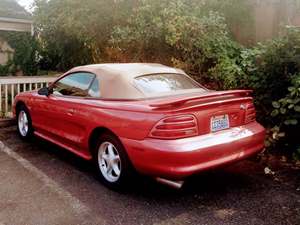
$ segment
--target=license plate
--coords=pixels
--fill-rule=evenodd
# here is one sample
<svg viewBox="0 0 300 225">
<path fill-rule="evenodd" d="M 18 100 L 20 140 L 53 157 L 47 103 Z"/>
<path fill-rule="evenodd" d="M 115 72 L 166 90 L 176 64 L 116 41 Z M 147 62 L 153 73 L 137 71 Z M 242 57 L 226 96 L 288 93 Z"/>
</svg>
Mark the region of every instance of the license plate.
<svg viewBox="0 0 300 225">
<path fill-rule="evenodd" d="M 211 132 L 215 132 L 221 130 L 223 130 L 229 128 L 229 119 L 227 113 L 226 115 L 216 116 L 212 117 L 211 120 Z"/>
</svg>

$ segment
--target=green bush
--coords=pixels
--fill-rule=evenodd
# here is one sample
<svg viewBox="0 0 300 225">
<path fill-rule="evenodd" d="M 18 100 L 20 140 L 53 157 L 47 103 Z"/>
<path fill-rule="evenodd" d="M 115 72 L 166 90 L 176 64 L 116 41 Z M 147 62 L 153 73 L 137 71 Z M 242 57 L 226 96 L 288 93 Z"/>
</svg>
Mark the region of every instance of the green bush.
<svg viewBox="0 0 300 225">
<path fill-rule="evenodd" d="M 272 101 L 273 109 L 271 115 L 274 119 L 276 125 L 271 129 L 270 134 L 267 139 L 266 144 L 269 146 L 279 145 L 280 146 L 284 145 L 284 147 L 292 148 L 292 149 L 296 148 L 295 154 L 293 155 L 300 159 L 300 143 L 298 139 L 300 131 L 300 73 L 293 76 L 291 84 L 288 88 L 288 92 L 285 97 L 282 98 L 277 101 Z"/>
<path fill-rule="evenodd" d="M 37 63 L 38 59 L 37 58 L 38 44 L 34 36 L 33 38 L 30 33 L 18 32 L 13 32 L 1 31 L 0 36 L 3 37 L 14 50 L 15 51 L 12 59 L 5 65 L 0 67 L 0 74 L 3 75 L 15 74 L 18 71 L 22 71 L 26 75 L 36 75 L 37 71 Z"/>
<path fill-rule="evenodd" d="M 149 61 L 182 66 L 191 73 L 196 75 L 200 73 L 209 81 L 208 70 L 217 63 L 219 56 L 226 54 L 230 54 L 237 44 L 232 40 L 230 31 L 239 24 L 247 27 L 250 16 L 249 7 L 246 0 L 227 0 L 226 2 L 218 0 L 128 0 L 124 1 L 94 0 L 83 1 L 79 0 L 37 0 L 34 14 L 35 26 L 39 35 L 41 46 L 40 54 L 42 58 L 41 63 L 43 69 L 65 70 L 73 66 L 83 64 L 115 61 Z"/>
<path fill-rule="evenodd" d="M 34 17 L 36 30 L 39 35 L 39 41 L 41 45 L 40 53 L 41 57 L 40 66 L 46 70 L 57 70 L 64 71 L 72 67 L 85 64 L 98 63 L 110 60 L 109 55 L 109 49 L 108 40 L 110 39 L 111 33 L 114 27 L 123 23 L 131 13 L 135 0 L 118 1 L 106 0 L 89 0 L 85 1 L 79 0 L 35 0 L 35 6 Z"/>
<path fill-rule="evenodd" d="M 225 18 L 219 13 L 214 11 L 207 11 L 203 9 L 201 4 L 194 5 L 187 1 L 179 0 L 169 1 L 145 0 L 134 11 L 132 15 L 128 18 L 126 26 L 123 25 L 115 27 L 110 41 L 112 48 L 117 49 L 120 56 L 124 58 L 128 61 L 156 61 L 181 67 L 201 82 L 208 83 L 213 81 L 209 73 L 210 70 L 218 65 L 221 59 L 226 57 L 228 59 L 234 57 L 240 46 L 232 40 L 225 22 Z"/>
<path fill-rule="evenodd" d="M 272 104 L 274 108 L 274 109 L 271 114 L 271 116 L 277 119 L 280 126 L 284 125 L 288 126 L 293 125 L 298 125 L 300 122 L 300 74 L 296 74 L 292 80 L 291 85 L 293 86 L 288 87 L 288 93 L 285 97 L 280 99 L 277 101 L 273 101 Z"/>
<path fill-rule="evenodd" d="M 295 135 L 300 133 L 300 128 L 297 122 L 299 119 L 299 92 L 300 56 L 300 31 L 296 28 L 287 28 L 286 33 L 278 38 L 262 44 L 261 43 L 252 48 L 241 48 L 240 53 L 232 58 L 223 57 L 217 67 L 211 69 L 211 74 L 217 80 L 221 80 L 222 88 L 247 88 L 254 90 L 255 102 L 258 112 L 258 118 L 269 130 L 269 135 L 267 139 L 267 145 L 274 147 L 276 143 L 278 148 L 295 150 L 300 143 Z"/>
<path fill-rule="evenodd" d="M 114 1 L 108 0 L 89 0 L 85 1 L 77 0 L 36 0 L 36 6 L 34 14 L 36 28 L 38 33 L 40 48 L 39 52 L 41 69 L 48 70 L 64 70 L 83 64 L 107 62 L 158 62 L 182 68 L 203 84 L 210 88 L 219 90 L 241 88 L 254 90 L 254 97 L 257 110 L 258 119 L 268 130 L 267 144 L 281 148 L 297 149 L 300 143 L 294 135 L 300 133 L 299 124 L 298 79 L 300 72 L 300 30 L 295 28 L 289 28 L 279 37 L 264 43 L 257 43 L 251 47 L 243 46 L 235 41 L 232 35 L 232 31 L 239 27 L 242 33 L 251 33 L 251 23 L 252 19 L 251 6 L 247 0 L 139 0 Z"/>
<path fill-rule="evenodd" d="M 11 70 L 11 62 L 9 62 L 5 65 L 0 65 L 0 76 L 6 76 L 10 74 Z"/>
</svg>

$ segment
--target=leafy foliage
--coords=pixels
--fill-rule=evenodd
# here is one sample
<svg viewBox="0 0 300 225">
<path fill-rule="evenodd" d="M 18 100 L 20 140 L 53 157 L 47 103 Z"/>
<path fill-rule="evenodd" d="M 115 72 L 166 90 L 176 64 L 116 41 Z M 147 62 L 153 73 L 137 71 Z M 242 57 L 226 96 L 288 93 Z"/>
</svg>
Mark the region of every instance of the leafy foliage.
<svg viewBox="0 0 300 225">
<path fill-rule="evenodd" d="M 13 32 L 9 32 L 1 31 L 0 36 L 3 37 L 14 50 L 13 59 L 5 65 L 0 67 L 0 74 L 3 75 L 14 74 L 18 71 L 23 71 L 24 74 L 29 75 L 35 75 L 37 72 L 37 56 L 38 44 L 34 37 L 30 36 L 32 35 L 28 33 Z"/>
<path fill-rule="evenodd" d="M 271 114 L 271 116 L 276 118 L 280 121 L 280 125 L 284 124 L 285 125 L 289 126 L 290 125 L 297 125 L 300 121 L 300 74 L 297 74 L 293 80 L 292 79 L 292 84 L 293 86 L 288 87 L 288 94 L 283 98 L 277 101 L 273 101 L 272 104 L 274 108 L 274 109 Z"/>
<path fill-rule="evenodd" d="M 208 1 L 203 1 L 203 11 L 214 11 L 219 12 L 223 16 L 228 27 L 231 33 L 238 34 L 241 39 L 248 40 L 248 44 L 253 44 L 254 34 L 255 34 L 254 29 L 254 25 L 253 4 L 248 0 L 210 0 Z M 199 4 L 199 0 L 195 0 L 195 4 Z"/>
<path fill-rule="evenodd" d="M 40 65 L 42 69 L 65 70 L 71 67 L 84 64 L 106 62 L 158 62 L 182 68 L 203 84 L 214 89 L 232 89 L 241 88 L 254 89 L 258 118 L 269 130 L 267 143 L 280 146 L 296 149 L 299 144 L 295 134 L 299 133 L 299 105 L 300 43 L 300 30 L 295 28 L 289 28 L 279 37 L 264 43 L 257 43 L 251 47 L 243 46 L 234 40 L 232 33 L 238 29 L 241 34 L 246 33 L 251 43 L 252 19 L 251 6 L 247 0 L 119 0 L 113 1 L 109 0 L 35 0 L 36 8 L 34 14 L 40 46 Z"/>
<path fill-rule="evenodd" d="M 232 41 L 226 23 L 232 28 L 238 23 L 247 27 L 246 22 L 250 16 L 246 0 L 229 0 L 225 1 L 215 0 L 134 0 L 117 1 L 105 0 L 90 0 L 86 1 L 76 0 L 35 0 L 36 9 L 34 13 L 37 31 L 42 45 L 42 66 L 46 68 L 64 70 L 76 65 L 112 61 L 156 61 L 183 66 L 194 74 L 205 73 L 216 64 L 217 59 L 226 51 L 231 51 L 232 46 L 237 44 Z"/>
<path fill-rule="evenodd" d="M 40 40 L 42 49 L 40 54 L 42 58 L 41 65 L 43 69 L 61 70 L 65 70 L 76 65 L 80 65 L 84 64 L 102 62 L 107 60 L 106 48 L 108 48 L 108 43 L 113 27 L 118 24 L 122 24 L 127 15 L 130 15 L 131 6 L 134 4 L 134 0 L 121 1 L 101 0 L 90 0 L 86 1 L 78 0 L 36 0 L 35 3 L 36 8 L 34 12 L 35 24 Z"/>
<path fill-rule="evenodd" d="M 135 9 L 132 15 L 128 20 L 126 26 L 117 26 L 114 30 L 110 41 L 113 48 L 118 50 L 121 57 L 126 56 L 126 60 L 133 61 L 157 61 L 181 67 L 191 74 L 200 81 L 207 83 L 212 81 L 208 71 L 217 66 L 221 58 L 231 59 L 240 45 L 231 40 L 225 20 L 226 19 L 217 12 L 213 11 L 208 12 L 202 8 L 204 5 L 194 5 L 187 1 L 180 0 L 172 1 L 160 1 L 146 0 L 141 2 L 141 6 Z"/>
<path fill-rule="evenodd" d="M 276 142 L 282 142 L 286 145 L 292 146 L 296 146 L 298 150 L 294 153 L 300 156 L 299 148 L 300 150 L 300 144 L 298 140 L 298 137 L 300 129 L 300 74 L 296 74 L 292 80 L 291 85 L 293 86 L 288 87 L 288 92 L 285 97 L 282 98 L 277 101 L 272 101 L 273 108 L 274 108 L 270 115 L 274 118 L 276 124 L 271 130 L 271 136 L 270 134 L 267 140 L 267 145 L 273 145 L 278 143 Z"/>
<path fill-rule="evenodd" d="M 299 141 L 295 135 L 300 133 L 300 127 L 298 123 L 299 119 L 300 101 L 299 97 L 300 51 L 300 31 L 296 28 L 288 28 L 283 36 L 263 44 L 259 44 L 252 48 L 242 48 L 237 56 L 229 59 L 224 58 L 217 67 L 218 71 L 214 71 L 213 75 L 222 81 L 223 87 L 230 88 L 249 88 L 254 90 L 255 96 L 255 101 L 258 112 L 258 118 L 264 125 L 270 129 L 267 141 L 267 145 L 271 145 L 278 144 L 277 147 L 293 149 L 300 145 Z"/>
<path fill-rule="evenodd" d="M 6 76 L 10 74 L 11 62 L 9 62 L 5 65 L 0 65 L 0 76 Z"/>
</svg>

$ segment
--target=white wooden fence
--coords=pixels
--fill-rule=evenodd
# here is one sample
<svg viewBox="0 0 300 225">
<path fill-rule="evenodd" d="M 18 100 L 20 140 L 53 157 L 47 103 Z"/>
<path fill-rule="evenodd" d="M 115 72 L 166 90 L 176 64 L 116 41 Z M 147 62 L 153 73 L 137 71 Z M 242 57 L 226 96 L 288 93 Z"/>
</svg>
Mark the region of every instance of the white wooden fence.
<svg viewBox="0 0 300 225">
<path fill-rule="evenodd" d="M 1 117 L 12 117 L 12 108 L 15 96 L 20 93 L 23 92 L 27 91 L 36 90 L 43 87 L 48 86 L 49 83 L 54 81 L 56 78 L 56 76 L 52 77 L 44 77 L 40 76 L 36 77 L 32 76 L 28 77 L 22 76 L 24 77 L 6 77 L 0 78 L 0 109 Z"/>
</svg>

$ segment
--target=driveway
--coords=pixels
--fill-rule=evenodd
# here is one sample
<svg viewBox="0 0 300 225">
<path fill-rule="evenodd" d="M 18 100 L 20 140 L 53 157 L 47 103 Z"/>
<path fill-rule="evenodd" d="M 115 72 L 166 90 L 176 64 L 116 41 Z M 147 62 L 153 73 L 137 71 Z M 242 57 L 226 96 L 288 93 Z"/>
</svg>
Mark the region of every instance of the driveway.
<svg viewBox="0 0 300 225">
<path fill-rule="evenodd" d="M 30 143 L 25 143 L 20 140 L 14 127 L 0 129 L 0 139 L 8 148 L 2 146 L 0 154 L 0 224 L 62 224 L 147 224 L 260 224 L 300 224 L 300 169 L 287 164 L 274 162 L 270 165 L 266 161 L 251 159 L 220 170 L 205 173 L 189 179 L 182 190 L 173 190 L 146 178 L 139 178 L 132 184 L 132 188 L 124 193 L 118 193 L 105 188 L 97 179 L 91 164 L 56 146 L 37 138 Z M 264 169 L 267 165 L 276 173 L 266 175 Z"/>
</svg>

